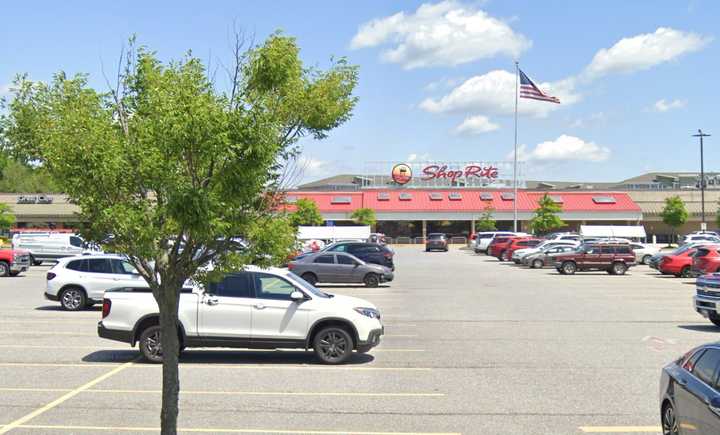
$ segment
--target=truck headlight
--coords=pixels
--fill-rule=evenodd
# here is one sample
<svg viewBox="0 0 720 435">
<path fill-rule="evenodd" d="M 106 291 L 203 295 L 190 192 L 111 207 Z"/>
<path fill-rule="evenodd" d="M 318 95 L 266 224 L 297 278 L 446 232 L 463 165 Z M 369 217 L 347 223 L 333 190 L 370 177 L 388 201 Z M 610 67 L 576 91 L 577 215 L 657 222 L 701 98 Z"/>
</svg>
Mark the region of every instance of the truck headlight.
<svg viewBox="0 0 720 435">
<path fill-rule="evenodd" d="M 357 307 L 353 309 L 360 314 L 369 317 L 369 318 L 378 319 L 380 318 L 380 313 L 378 310 L 371 308 L 361 307 Z"/>
</svg>

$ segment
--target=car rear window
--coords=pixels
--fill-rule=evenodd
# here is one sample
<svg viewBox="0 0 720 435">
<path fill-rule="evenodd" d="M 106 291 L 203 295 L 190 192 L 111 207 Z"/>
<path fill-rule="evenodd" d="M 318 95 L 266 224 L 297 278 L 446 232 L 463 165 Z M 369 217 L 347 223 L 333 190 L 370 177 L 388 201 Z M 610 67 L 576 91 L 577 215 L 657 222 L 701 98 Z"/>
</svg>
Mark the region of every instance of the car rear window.
<svg viewBox="0 0 720 435">
<path fill-rule="evenodd" d="M 314 260 L 314 263 L 333 264 L 334 260 L 333 255 L 321 255 Z"/>
<path fill-rule="evenodd" d="M 711 348 L 706 350 L 695 364 L 695 365 L 692 371 L 695 376 L 702 381 L 711 386 L 714 386 L 715 373 L 720 362 L 720 350 Z"/>
<path fill-rule="evenodd" d="M 506 237 L 502 237 L 500 238 L 496 238 L 493 240 L 497 243 L 504 243 L 508 241 L 510 239 Z"/>
<path fill-rule="evenodd" d="M 443 234 L 430 234 L 429 237 L 430 240 L 441 240 L 445 238 L 445 235 Z"/>
<path fill-rule="evenodd" d="M 477 238 L 482 239 L 492 238 L 493 236 L 493 234 L 485 234 L 479 233 L 477 237 Z"/>
<path fill-rule="evenodd" d="M 621 245 L 623 246 L 619 246 L 615 247 L 615 252 L 619 254 L 629 254 L 632 252 L 631 251 L 630 247 L 626 245 Z"/>
<path fill-rule="evenodd" d="M 68 262 L 65 268 L 71 270 L 87 272 L 88 271 L 87 260 L 83 259 L 81 260 L 75 260 Z"/>
</svg>

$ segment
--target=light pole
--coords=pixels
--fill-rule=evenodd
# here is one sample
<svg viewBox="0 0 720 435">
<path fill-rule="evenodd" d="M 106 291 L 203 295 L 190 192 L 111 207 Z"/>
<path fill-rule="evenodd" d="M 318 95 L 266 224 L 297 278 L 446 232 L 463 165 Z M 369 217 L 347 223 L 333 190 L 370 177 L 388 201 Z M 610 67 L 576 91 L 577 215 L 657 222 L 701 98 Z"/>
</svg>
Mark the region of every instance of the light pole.
<svg viewBox="0 0 720 435">
<path fill-rule="evenodd" d="M 698 134 L 694 134 L 693 137 L 698 137 L 700 144 L 700 177 L 701 199 L 701 230 L 707 230 L 707 224 L 705 218 L 704 189 L 705 191 L 704 165 L 703 140 L 703 138 L 711 136 L 712 135 L 703 133 L 701 129 L 698 129 Z"/>
</svg>

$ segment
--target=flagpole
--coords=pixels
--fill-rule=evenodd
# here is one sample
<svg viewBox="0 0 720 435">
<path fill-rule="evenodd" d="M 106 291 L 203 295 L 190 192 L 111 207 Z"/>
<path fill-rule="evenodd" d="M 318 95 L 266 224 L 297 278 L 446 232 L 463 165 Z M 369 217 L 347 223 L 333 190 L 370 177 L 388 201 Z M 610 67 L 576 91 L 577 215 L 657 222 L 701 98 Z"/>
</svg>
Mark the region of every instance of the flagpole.
<svg viewBox="0 0 720 435">
<path fill-rule="evenodd" d="M 518 91 L 519 69 L 518 61 L 515 62 L 516 72 L 515 95 L 515 118 L 514 151 L 513 174 L 513 186 L 514 190 L 513 199 L 513 231 L 517 232 L 518 228 L 517 215 L 517 175 L 518 153 Z"/>
</svg>

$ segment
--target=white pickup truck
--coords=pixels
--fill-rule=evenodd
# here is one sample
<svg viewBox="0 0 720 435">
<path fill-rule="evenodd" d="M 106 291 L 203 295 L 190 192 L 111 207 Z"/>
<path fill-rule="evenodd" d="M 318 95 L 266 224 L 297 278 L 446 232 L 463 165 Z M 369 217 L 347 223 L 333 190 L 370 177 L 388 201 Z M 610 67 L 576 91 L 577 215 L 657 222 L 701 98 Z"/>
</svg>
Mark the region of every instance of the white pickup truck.
<svg viewBox="0 0 720 435">
<path fill-rule="evenodd" d="M 288 348 L 313 349 L 318 359 L 325 364 L 339 364 L 348 360 L 354 350 L 363 354 L 379 343 L 384 331 L 379 312 L 374 305 L 361 299 L 322 292 L 287 270 L 249 267 L 242 271 L 228 275 L 218 283 L 209 285 L 207 289 L 198 286 L 184 289 L 180 297 L 178 327 L 182 349 L 188 347 L 220 347 L 262 349 Z M 152 294 L 147 287 L 122 287 L 106 291 L 103 300 L 102 320 L 98 323 L 98 335 L 103 338 L 125 342 L 133 346 L 137 343 L 142 354 L 148 361 L 158 363 L 162 361 L 162 347 L 160 341 L 159 310 Z"/>
</svg>

